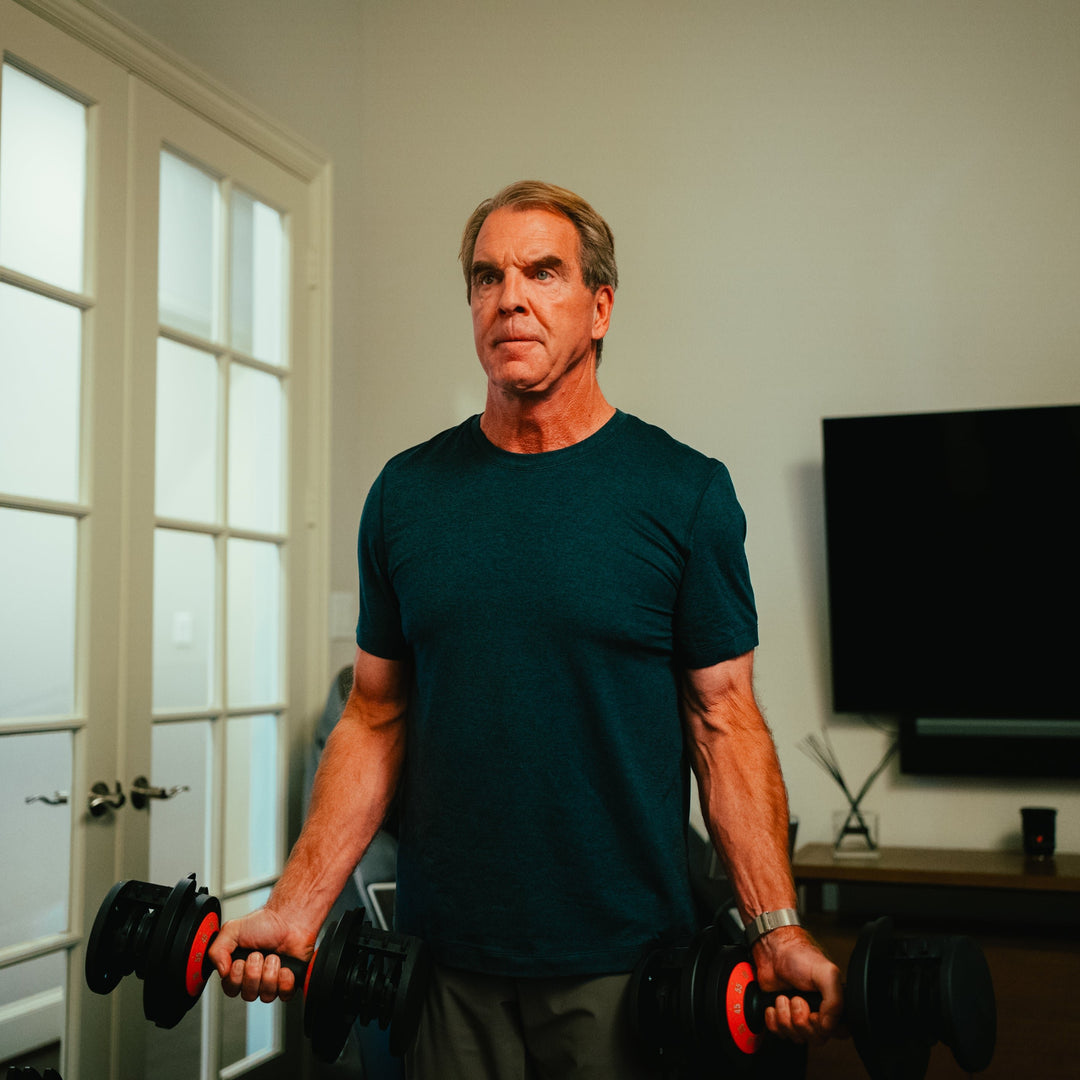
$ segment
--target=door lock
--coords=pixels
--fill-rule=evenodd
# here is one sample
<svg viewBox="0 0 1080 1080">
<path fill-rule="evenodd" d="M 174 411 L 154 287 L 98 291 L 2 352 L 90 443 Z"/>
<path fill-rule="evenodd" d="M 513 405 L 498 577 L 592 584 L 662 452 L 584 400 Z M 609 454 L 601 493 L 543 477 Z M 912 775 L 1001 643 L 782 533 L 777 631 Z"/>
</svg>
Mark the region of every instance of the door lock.
<svg viewBox="0 0 1080 1080">
<path fill-rule="evenodd" d="M 179 785 L 168 788 L 152 786 L 145 776 L 137 776 L 131 786 L 131 797 L 132 805 L 137 809 L 142 809 L 146 807 L 150 799 L 167 800 L 172 798 L 179 794 L 190 790 L 189 785 Z"/>
<path fill-rule="evenodd" d="M 120 782 L 116 781 L 116 792 L 111 792 L 109 786 L 104 782 L 97 782 L 91 788 L 91 795 L 88 801 L 89 812 L 96 817 L 100 817 L 110 808 L 117 809 L 124 805 L 126 798 L 122 791 Z"/>
</svg>

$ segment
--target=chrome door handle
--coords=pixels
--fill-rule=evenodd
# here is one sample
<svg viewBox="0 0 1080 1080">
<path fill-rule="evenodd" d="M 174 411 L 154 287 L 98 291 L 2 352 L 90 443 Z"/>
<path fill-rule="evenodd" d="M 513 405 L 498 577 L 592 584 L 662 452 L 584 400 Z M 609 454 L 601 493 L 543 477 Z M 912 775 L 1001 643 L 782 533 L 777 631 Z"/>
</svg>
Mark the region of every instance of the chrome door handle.
<svg viewBox="0 0 1080 1080">
<path fill-rule="evenodd" d="M 25 803 L 42 802 L 48 805 L 61 805 L 69 803 L 69 794 L 66 792 L 54 791 L 52 795 L 48 795 L 42 794 L 25 797 Z"/>
<path fill-rule="evenodd" d="M 89 812 L 96 817 L 103 815 L 109 808 L 117 809 L 124 805 L 126 798 L 122 791 L 120 782 L 116 781 L 116 792 L 111 792 L 106 782 L 97 782 L 91 788 L 91 795 L 88 801 Z"/>
<path fill-rule="evenodd" d="M 143 809 L 148 803 L 150 799 L 167 800 L 179 794 L 190 790 L 189 785 L 179 785 L 168 788 L 159 787 L 151 785 L 145 776 L 137 776 L 131 786 L 131 797 L 132 805 L 137 809 Z"/>
</svg>

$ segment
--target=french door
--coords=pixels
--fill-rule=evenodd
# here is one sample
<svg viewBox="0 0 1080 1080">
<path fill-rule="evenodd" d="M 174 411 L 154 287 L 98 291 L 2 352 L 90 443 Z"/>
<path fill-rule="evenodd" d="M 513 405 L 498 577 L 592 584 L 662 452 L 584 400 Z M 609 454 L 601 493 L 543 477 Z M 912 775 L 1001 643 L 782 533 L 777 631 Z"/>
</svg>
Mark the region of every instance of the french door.
<svg viewBox="0 0 1080 1080">
<path fill-rule="evenodd" d="M 226 916 L 258 906 L 279 872 L 298 801 L 290 797 L 291 753 L 324 691 L 324 551 L 325 314 L 312 267 L 319 265 L 326 232 L 318 169 L 295 169 L 221 123 L 117 62 L 114 31 L 105 56 L 90 33 L 74 37 L 10 0 L 0 0 L 0 687 L 0 798 L 7 900 L 0 910 L 0 1065 L 37 1051 L 69 1080 L 146 1075 L 164 1080 L 296 1073 L 285 1061 L 285 1009 L 242 1005 L 211 991 L 176 1029 L 162 1032 L 141 1020 L 140 984 L 132 977 L 106 999 L 87 993 L 83 980 L 84 946 L 98 906 L 115 879 L 138 878 L 170 884 L 192 872 L 223 899 Z"/>
</svg>

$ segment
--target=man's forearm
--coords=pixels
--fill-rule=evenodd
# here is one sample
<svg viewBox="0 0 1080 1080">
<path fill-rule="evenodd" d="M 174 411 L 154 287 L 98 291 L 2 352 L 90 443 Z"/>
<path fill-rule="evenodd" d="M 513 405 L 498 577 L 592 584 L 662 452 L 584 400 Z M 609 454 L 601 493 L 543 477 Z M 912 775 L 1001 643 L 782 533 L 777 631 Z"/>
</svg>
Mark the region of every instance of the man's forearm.
<svg viewBox="0 0 1080 1080">
<path fill-rule="evenodd" d="M 744 923 L 764 912 L 796 907 L 796 897 L 788 853 L 788 802 L 772 737 L 756 703 L 752 687 L 753 654 L 749 653 L 711 668 L 685 672 L 682 704 L 688 744 L 699 782 L 704 816 L 716 849 L 724 860 Z M 759 982 L 765 990 L 802 989 L 822 993 L 821 1013 L 812 1015 L 803 1004 L 795 1008 L 785 997 L 766 1012 L 766 1024 L 772 1032 L 802 1041 L 825 1038 L 836 1027 L 842 1012 L 842 992 L 839 972 L 801 927 L 784 926 L 758 939 L 751 948 Z"/>
<path fill-rule="evenodd" d="M 404 704 L 362 702 L 354 691 L 342 716 L 329 737 L 316 774 L 308 817 L 267 906 L 294 925 L 306 927 L 314 937 L 348 878 L 382 824 L 396 789 L 404 757 L 405 737 Z"/>
<path fill-rule="evenodd" d="M 796 896 L 788 854 L 788 805 L 786 792 L 772 738 L 755 701 L 750 678 L 751 665 L 748 657 L 743 669 L 734 668 L 735 677 L 724 681 L 710 680 L 702 672 L 687 681 L 683 704 L 690 750 L 698 781 L 704 818 L 714 844 L 726 866 L 740 911 L 746 922 L 764 911 L 795 907 Z"/>
<path fill-rule="evenodd" d="M 744 922 L 764 911 L 795 907 L 796 897 L 787 850 L 788 808 L 786 793 L 771 739 L 763 726 L 761 735 L 724 736 L 720 741 L 722 761 L 712 761 L 699 772 L 703 812 L 711 837 L 724 861 Z"/>
</svg>

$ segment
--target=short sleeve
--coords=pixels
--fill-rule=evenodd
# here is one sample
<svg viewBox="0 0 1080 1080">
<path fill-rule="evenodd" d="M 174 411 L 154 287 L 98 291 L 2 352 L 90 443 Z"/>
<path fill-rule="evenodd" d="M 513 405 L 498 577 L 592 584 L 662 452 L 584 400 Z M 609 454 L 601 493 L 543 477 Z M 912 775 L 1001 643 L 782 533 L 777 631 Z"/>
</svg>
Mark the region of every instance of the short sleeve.
<svg viewBox="0 0 1080 1080">
<path fill-rule="evenodd" d="M 409 650 L 401 628 L 401 614 L 388 565 L 383 518 L 385 472 L 379 476 L 369 492 L 361 517 L 358 541 L 359 590 L 360 598 L 356 639 L 359 649 L 381 658 L 395 660 L 404 659 Z"/>
<path fill-rule="evenodd" d="M 675 642 L 677 659 L 688 670 L 708 667 L 751 651 L 758 643 L 756 610 L 745 551 L 746 521 L 726 467 L 718 463 L 702 492 L 691 528 L 686 561 L 675 612 Z"/>
</svg>

